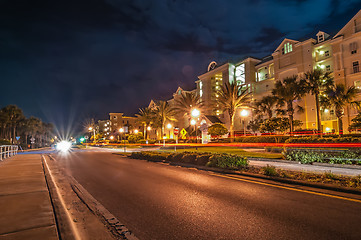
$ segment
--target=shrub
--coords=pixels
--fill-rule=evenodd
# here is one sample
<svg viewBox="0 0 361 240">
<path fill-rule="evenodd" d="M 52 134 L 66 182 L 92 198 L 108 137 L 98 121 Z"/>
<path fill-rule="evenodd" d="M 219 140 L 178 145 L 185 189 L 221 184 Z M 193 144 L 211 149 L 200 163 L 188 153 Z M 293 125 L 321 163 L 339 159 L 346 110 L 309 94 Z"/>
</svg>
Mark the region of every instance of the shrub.
<svg viewBox="0 0 361 240">
<path fill-rule="evenodd" d="M 196 159 L 195 162 L 195 164 L 202 166 L 205 166 L 208 162 L 211 155 L 209 154 L 199 154 Z"/>
<path fill-rule="evenodd" d="M 298 161 L 304 164 L 307 164 L 315 162 L 323 162 L 324 158 L 326 157 L 324 153 L 320 152 L 316 152 L 307 150 L 285 150 L 287 151 L 283 152 L 284 155 L 286 160 L 293 161 Z"/>
<path fill-rule="evenodd" d="M 138 159 L 142 159 L 154 161 L 159 161 L 166 160 L 168 156 L 168 154 L 167 153 L 157 152 L 149 152 L 143 151 L 141 152 L 131 152 L 133 153 L 129 156 L 132 158 Z"/>
<path fill-rule="evenodd" d="M 207 166 L 213 167 L 217 167 L 229 169 L 239 169 L 248 166 L 248 161 L 246 157 L 241 156 L 237 155 L 229 154 L 221 153 L 223 154 L 213 154 L 210 156 L 209 161 L 207 164 Z"/>
<path fill-rule="evenodd" d="M 289 138 L 291 137 L 287 136 L 248 136 L 246 137 L 241 137 L 235 138 L 235 142 L 248 143 L 283 143 Z"/>
<path fill-rule="evenodd" d="M 181 159 L 181 162 L 186 163 L 195 163 L 195 162 L 197 155 L 198 154 L 187 153 L 183 155 Z"/>
<path fill-rule="evenodd" d="M 264 175 L 271 176 L 279 176 L 278 172 L 277 172 L 275 167 L 270 165 L 266 165 L 268 166 L 262 168 L 262 171 Z"/>
</svg>

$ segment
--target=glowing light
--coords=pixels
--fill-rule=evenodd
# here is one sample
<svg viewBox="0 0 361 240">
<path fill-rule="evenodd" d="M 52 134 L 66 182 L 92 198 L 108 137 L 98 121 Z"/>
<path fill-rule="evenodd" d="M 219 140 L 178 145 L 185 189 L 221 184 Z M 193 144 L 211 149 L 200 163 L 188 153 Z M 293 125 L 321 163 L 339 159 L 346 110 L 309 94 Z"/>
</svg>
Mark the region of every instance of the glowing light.
<svg viewBox="0 0 361 240">
<path fill-rule="evenodd" d="M 172 127 L 172 126 L 169 122 L 167 125 L 168 130 L 169 129 L 173 128 Z"/>
<path fill-rule="evenodd" d="M 191 125 L 195 125 L 196 124 L 196 120 L 193 119 L 190 121 Z"/>
<path fill-rule="evenodd" d="M 89 127 L 88 130 L 91 131 L 94 129 L 91 127 Z"/>
<path fill-rule="evenodd" d="M 60 142 L 56 145 L 56 149 L 59 151 L 64 152 L 68 152 L 70 149 L 72 144 L 71 143 L 71 142 L 66 141 L 62 141 Z"/>
<path fill-rule="evenodd" d="M 327 113 L 330 111 L 328 109 L 324 109 L 324 112 Z"/>
<path fill-rule="evenodd" d="M 147 130 L 150 131 L 151 129 L 150 125 L 149 127 L 148 125 Z"/>
<path fill-rule="evenodd" d="M 325 53 L 322 49 L 319 53 L 321 54 L 319 55 L 323 55 Z"/>
<path fill-rule="evenodd" d="M 320 65 L 321 70 L 322 69 L 325 69 L 325 65 Z"/>
<path fill-rule="evenodd" d="M 138 134 L 139 131 L 136 129 L 134 131 L 135 134 Z"/>
<path fill-rule="evenodd" d="M 194 117 L 199 117 L 200 113 L 201 112 L 197 109 L 193 109 L 191 112 L 191 115 Z"/>
<path fill-rule="evenodd" d="M 122 129 L 121 127 L 119 130 L 120 133 L 123 133 L 124 131 L 123 127 Z"/>
<path fill-rule="evenodd" d="M 326 127 L 326 132 L 330 132 L 332 130 L 328 127 Z"/>
<path fill-rule="evenodd" d="M 83 136 L 81 139 L 80 137 L 80 142 L 86 141 L 85 140 L 85 138 Z"/>
<path fill-rule="evenodd" d="M 114 136 L 110 136 L 110 139 L 113 140 L 114 138 Z"/>
<path fill-rule="evenodd" d="M 244 117 L 248 116 L 249 112 L 247 110 L 243 109 L 240 113 L 241 116 Z"/>
</svg>

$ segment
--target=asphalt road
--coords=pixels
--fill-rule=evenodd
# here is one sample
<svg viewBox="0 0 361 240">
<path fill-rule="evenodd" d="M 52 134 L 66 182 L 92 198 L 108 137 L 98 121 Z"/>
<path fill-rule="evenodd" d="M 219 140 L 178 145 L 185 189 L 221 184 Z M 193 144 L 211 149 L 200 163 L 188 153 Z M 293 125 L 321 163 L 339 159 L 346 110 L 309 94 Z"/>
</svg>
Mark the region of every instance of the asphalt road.
<svg viewBox="0 0 361 240">
<path fill-rule="evenodd" d="M 295 239 L 361 239 L 361 202 L 357 202 L 308 192 L 297 189 L 291 189 L 250 179 L 213 175 L 208 172 L 131 159 L 105 152 L 73 152 L 69 157 L 55 156 L 57 160 L 71 171 L 73 177 L 140 239 Z"/>
</svg>

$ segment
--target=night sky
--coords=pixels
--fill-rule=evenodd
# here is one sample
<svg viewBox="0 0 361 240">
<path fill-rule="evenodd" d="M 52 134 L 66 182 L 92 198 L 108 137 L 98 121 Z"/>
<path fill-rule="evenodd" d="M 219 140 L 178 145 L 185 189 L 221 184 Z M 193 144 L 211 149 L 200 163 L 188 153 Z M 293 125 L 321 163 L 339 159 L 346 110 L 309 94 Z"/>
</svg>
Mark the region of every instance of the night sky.
<svg viewBox="0 0 361 240">
<path fill-rule="evenodd" d="M 297 40 L 302 40 L 313 36 L 320 30 L 335 35 L 361 8 L 361 1 L 325 1 L 310 0 L 284 1 L 280 0 L 266 1 L 255 0 L 243 1 L 188 1 L 154 0 L 145 1 L 129 0 L 63 0 L 59 1 L 41 0 L 0 0 L 0 107 L 10 104 L 15 104 L 22 108 L 27 116 L 35 116 L 47 121 L 55 122 L 57 126 L 75 126 L 90 118 L 101 119 L 108 119 L 108 112 L 123 112 L 128 115 L 136 113 L 139 107 L 146 107 L 151 99 L 169 99 L 179 86 L 188 90 L 193 89 L 198 75 L 205 72 L 210 61 L 214 60 L 220 63 L 229 60 L 239 60 L 246 56 L 263 57 L 272 53 L 285 37 Z"/>
</svg>

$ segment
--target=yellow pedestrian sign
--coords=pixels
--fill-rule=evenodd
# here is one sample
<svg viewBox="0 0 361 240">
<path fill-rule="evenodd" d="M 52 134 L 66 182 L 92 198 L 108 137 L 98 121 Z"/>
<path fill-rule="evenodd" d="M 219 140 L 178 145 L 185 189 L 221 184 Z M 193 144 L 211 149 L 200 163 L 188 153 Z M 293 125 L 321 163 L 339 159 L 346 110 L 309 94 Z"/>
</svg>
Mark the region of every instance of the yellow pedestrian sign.
<svg viewBox="0 0 361 240">
<path fill-rule="evenodd" d="M 183 138 L 186 136 L 187 132 L 184 128 L 180 131 L 180 132 Z"/>
</svg>

